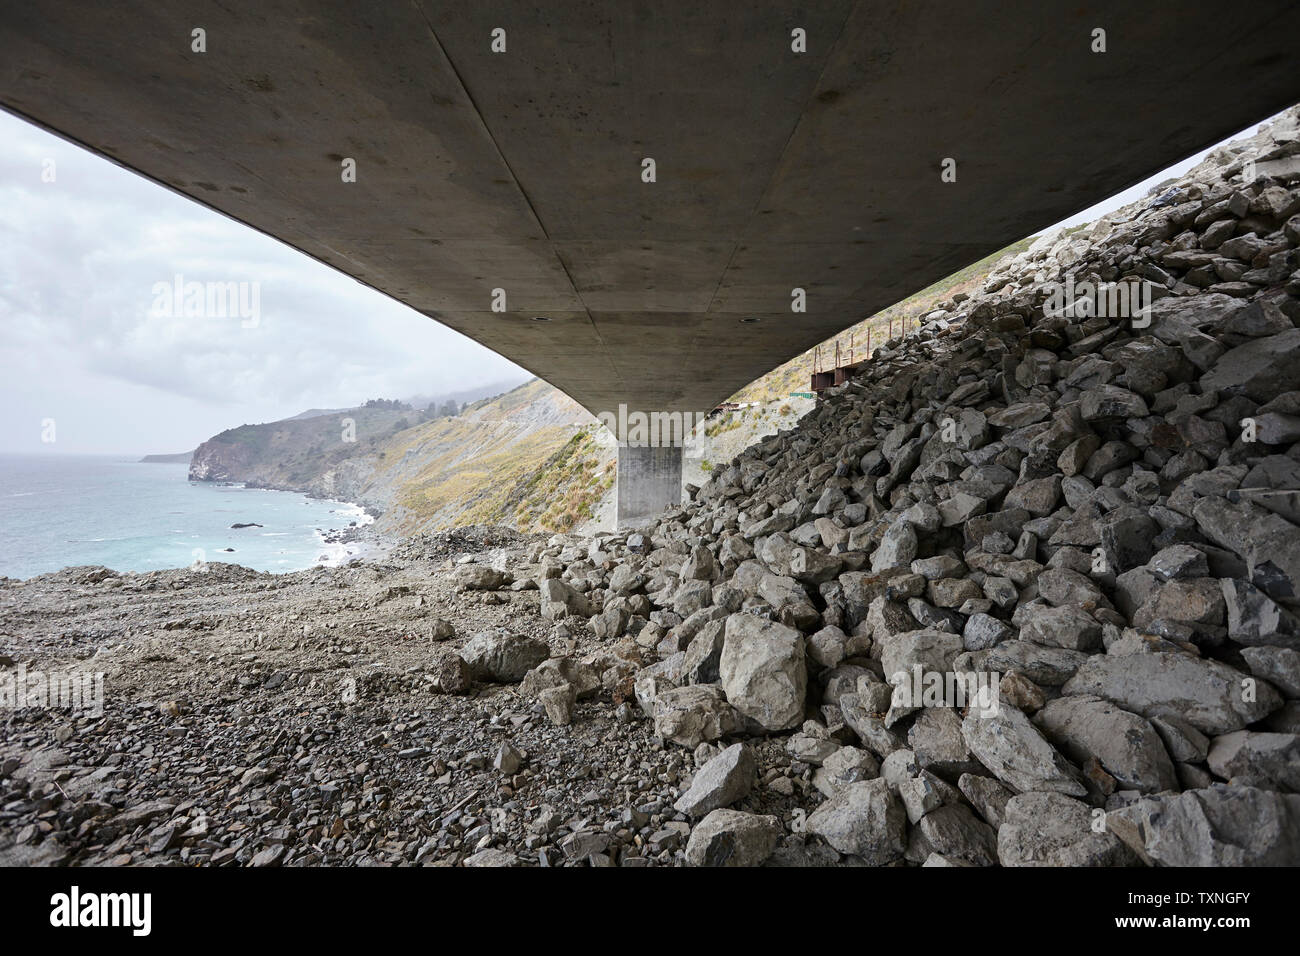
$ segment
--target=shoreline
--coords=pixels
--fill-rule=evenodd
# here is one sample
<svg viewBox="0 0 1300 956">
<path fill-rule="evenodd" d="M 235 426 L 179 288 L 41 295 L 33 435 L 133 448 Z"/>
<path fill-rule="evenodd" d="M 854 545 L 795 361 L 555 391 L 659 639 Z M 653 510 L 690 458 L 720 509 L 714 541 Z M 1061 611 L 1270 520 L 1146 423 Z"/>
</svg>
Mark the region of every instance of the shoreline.
<svg viewBox="0 0 1300 956">
<path fill-rule="evenodd" d="M 307 548 L 308 538 L 299 539 L 303 551 L 311 551 L 312 557 L 300 566 L 283 568 L 269 567 L 253 567 L 241 560 L 243 548 L 228 552 L 223 549 L 208 552 L 206 563 L 228 564 L 250 571 L 281 576 L 324 567 L 336 568 L 389 555 L 401 542 L 375 531 L 374 525 L 380 512 L 367 504 L 312 493 L 306 490 L 259 486 L 237 481 L 212 481 L 190 478 L 186 475 L 186 484 L 205 485 L 255 491 L 269 491 L 299 496 L 302 503 L 320 504 L 328 507 L 330 513 L 325 520 L 319 520 L 310 531 L 313 546 Z M 55 567 L 28 574 L 0 574 L 0 580 L 30 582 L 43 576 L 63 573 L 74 568 L 103 568 L 119 575 L 140 575 L 163 571 L 185 570 L 194 566 L 192 562 L 170 564 L 160 567 L 123 567 L 89 554 L 83 561 L 72 555 Z M 261 524 L 254 513 L 249 523 Z M 125 463 L 137 465 L 154 464 L 135 461 Z"/>
</svg>

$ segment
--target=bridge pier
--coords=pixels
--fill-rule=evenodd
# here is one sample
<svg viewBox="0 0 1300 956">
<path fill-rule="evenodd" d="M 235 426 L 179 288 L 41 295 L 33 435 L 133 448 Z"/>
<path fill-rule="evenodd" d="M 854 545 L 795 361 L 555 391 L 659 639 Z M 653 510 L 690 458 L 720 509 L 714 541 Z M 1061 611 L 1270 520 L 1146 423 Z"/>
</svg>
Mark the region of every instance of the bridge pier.
<svg viewBox="0 0 1300 956">
<path fill-rule="evenodd" d="M 620 529 L 642 523 L 681 503 L 682 497 L 683 450 L 680 445 L 661 447 L 619 444 L 616 484 L 616 527 Z"/>
</svg>

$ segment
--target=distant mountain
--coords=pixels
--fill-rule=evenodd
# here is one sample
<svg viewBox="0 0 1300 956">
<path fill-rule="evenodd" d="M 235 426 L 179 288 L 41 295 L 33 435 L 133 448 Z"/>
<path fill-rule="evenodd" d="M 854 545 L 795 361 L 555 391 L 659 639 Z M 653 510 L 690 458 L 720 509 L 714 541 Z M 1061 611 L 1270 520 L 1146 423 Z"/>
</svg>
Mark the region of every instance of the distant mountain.
<svg viewBox="0 0 1300 956">
<path fill-rule="evenodd" d="M 171 454 L 155 454 L 147 455 L 140 459 L 140 463 L 184 463 L 188 464 L 195 453 L 193 450 L 188 452 Z"/>
<path fill-rule="evenodd" d="M 203 443 L 196 451 L 188 474 L 192 480 L 229 481 L 356 502 L 380 514 L 376 528 L 396 535 L 469 523 L 504 523 L 523 529 L 567 530 L 588 519 L 613 484 L 615 452 L 606 431 L 572 399 L 540 380 L 534 379 L 505 393 L 478 400 L 460 415 L 436 417 L 430 409 L 413 409 L 405 403 L 376 403 L 358 408 L 229 429 Z"/>
</svg>

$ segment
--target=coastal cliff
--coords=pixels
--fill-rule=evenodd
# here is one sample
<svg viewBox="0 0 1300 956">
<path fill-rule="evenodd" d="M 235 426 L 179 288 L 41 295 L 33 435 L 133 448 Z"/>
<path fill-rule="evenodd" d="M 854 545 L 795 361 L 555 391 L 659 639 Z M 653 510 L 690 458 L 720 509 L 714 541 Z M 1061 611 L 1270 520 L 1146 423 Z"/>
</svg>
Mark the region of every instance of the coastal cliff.
<svg viewBox="0 0 1300 956">
<path fill-rule="evenodd" d="M 460 414 L 432 417 L 431 412 L 398 403 L 375 403 L 349 410 L 229 429 L 202 443 L 193 455 L 189 480 L 240 482 L 246 485 L 356 502 L 378 517 L 374 530 L 397 536 L 474 521 L 504 523 L 515 527 L 566 530 L 592 517 L 595 505 L 613 485 L 614 448 L 607 434 L 580 406 L 544 382 L 535 379 L 504 394 L 466 406 Z"/>
</svg>

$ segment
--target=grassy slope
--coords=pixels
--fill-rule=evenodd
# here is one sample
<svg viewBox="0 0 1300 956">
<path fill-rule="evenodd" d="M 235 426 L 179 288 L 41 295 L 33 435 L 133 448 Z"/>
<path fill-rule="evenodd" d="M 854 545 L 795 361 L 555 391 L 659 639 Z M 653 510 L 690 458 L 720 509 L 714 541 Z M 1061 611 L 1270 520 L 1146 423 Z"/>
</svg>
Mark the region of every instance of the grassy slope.
<svg viewBox="0 0 1300 956">
<path fill-rule="evenodd" d="M 503 523 L 525 530 L 567 530 L 586 516 L 613 481 L 612 456 L 598 442 L 596 429 L 578 406 L 546 383 L 533 380 L 503 395 L 475 403 L 460 417 L 429 422 L 397 433 L 377 449 L 380 464 L 374 481 L 391 483 L 397 489 L 395 513 L 390 517 L 394 530 L 405 532 L 473 523 Z"/>
</svg>

